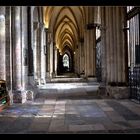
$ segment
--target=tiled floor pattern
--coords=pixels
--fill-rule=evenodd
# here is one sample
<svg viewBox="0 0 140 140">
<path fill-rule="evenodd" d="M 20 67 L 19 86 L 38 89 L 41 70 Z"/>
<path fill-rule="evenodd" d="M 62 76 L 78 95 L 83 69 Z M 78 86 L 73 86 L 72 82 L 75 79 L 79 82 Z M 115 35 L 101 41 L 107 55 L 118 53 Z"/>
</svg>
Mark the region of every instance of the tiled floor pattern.
<svg viewBox="0 0 140 140">
<path fill-rule="evenodd" d="M 44 104 L 39 103 L 35 104 L 23 104 L 21 105 L 15 104 L 6 109 L 0 113 L 0 133 L 46 133 L 101 133 L 140 133 L 140 105 L 137 104 L 128 100 L 101 99 L 77 100 L 73 100 L 69 99 L 65 100 L 52 100 L 46 99 Z M 129 108 L 129 106 L 133 107 L 133 110 Z M 138 112 L 132 111 L 136 109 Z"/>
<path fill-rule="evenodd" d="M 5 134 L 9 133 L 24 134 L 35 133 L 39 134 L 58 133 L 68 133 L 72 134 L 81 133 L 140 133 L 140 104 L 137 104 L 127 99 L 123 100 L 108 99 L 102 98 L 96 93 L 98 87 L 94 86 L 90 83 L 88 84 L 84 83 L 80 85 L 80 84 L 74 84 L 63 84 L 51 85 L 47 85 L 41 86 L 36 98 L 33 102 L 28 102 L 25 104 L 14 104 L 4 110 L 0 114 L 0 133 Z"/>
</svg>

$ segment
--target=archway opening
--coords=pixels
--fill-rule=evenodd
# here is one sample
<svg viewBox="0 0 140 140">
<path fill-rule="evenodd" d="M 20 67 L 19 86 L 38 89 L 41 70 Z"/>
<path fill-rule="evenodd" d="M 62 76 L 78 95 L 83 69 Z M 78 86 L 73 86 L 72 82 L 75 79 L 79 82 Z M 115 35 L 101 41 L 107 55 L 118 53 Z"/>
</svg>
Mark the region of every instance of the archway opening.
<svg viewBox="0 0 140 140">
<path fill-rule="evenodd" d="M 65 53 L 63 56 L 63 60 L 62 58 L 63 64 L 64 72 L 69 72 L 70 68 L 70 60 L 68 54 Z"/>
</svg>

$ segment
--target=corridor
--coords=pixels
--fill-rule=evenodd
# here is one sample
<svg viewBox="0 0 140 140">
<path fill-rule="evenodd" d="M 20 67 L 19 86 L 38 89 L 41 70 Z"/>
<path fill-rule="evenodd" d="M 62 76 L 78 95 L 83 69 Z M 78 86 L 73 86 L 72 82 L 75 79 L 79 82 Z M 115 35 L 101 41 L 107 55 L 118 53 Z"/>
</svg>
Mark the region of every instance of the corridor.
<svg viewBox="0 0 140 140">
<path fill-rule="evenodd" d="M 140 133 L 140 103 L 140 75 L 140 7 L 136 6 L 65 6 L 61 6 L 0 6 L 0 69 L 0 133 L 24 133 L 22 134 L 31 133 L 82 133 Z"/>
</svg>

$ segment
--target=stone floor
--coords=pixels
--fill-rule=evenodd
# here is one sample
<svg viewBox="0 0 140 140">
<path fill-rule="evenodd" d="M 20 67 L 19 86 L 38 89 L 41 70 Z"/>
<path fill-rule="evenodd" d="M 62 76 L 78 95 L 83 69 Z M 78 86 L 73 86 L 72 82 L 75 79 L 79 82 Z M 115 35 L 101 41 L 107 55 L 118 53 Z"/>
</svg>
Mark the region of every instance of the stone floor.
<svg viewBox="0 0 140 140">
<path fill-rule="evenodd" d="M 4 110 L 0 114 L 0 133 L 3 134 L 11 133 L 20 134 L 39 134 L 58 133 L 62 133 L 60 134 L 67 133 L 73 134 L 80 133 L 114 133 L 140 133 L 140 104 L 137 104 L 127 99 L 123 100 L 107 99 L 109 98 L 104 99 L 99 97 L 96 93 L 97 85 L 87 84 L 86 83 L 80 84 L 77 83 L 77 88 L 72 88 L 72 85 L 70 84 L 66 86 L 54 85 L 53 87 L 48 85 L 40 86 L 40 91 L 37 97 L 34 101 L 29 101 L 24 104 L 14 104 Z"/>
</svg>

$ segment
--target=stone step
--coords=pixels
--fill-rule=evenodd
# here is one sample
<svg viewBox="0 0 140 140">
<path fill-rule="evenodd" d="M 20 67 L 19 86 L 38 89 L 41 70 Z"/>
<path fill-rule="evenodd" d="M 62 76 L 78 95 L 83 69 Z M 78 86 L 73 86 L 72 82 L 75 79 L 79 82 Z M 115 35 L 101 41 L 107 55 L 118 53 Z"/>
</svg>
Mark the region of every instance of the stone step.
<svg viewBox="0 0 140 140">
<path fill-rule="evenodd" d="M 43 99 L 52 98 L 74 98 L 72 99 L 77 98 L 96 98 L 98 97 L 98 93 L 99 83 L 95 82 L 90 82 L 86 83 L 82 82 L 81 83 L 77 82 L 78 83 L 74 82 L 76 83 L 46 83 L 48 84 L 38 86 L 39 90 L 38 94 L 36 95 L 36 99 L 43 98 L 41 99 L 45 98 Z"/>
<path fill-rule="evenodd" d="M 61 83 L 66 82 L 64 83 L 73 82 L 97 82 L 97 79 L 95 78 L 90 78 L 86 79 L 82 78 L 72 78 L 63 77 L 59 78 L 54 78 L 50 80 L 50 82 L 55 83 Z"/>
<path fill-rule="evenodd" d="M 89 83 L 79 82 L 66 83 L 62 82 L 64 83 L 47 83 L 43 85 L 38 85 L 37 87 L 41 90 L 46 90 L 50 89 L 51 90 L 52 89 L 61 90 L 64 89 L 62 90 L 77 89 L 83 88 L 88 89 L 86 88 L 91 88 L 95 89 L 99 87 L 99 83 L 95 82 L 87 82 Z"/>
<path fill-rule="evenodd" d="M 94 91 L 90 93 L 79 93 L 81 92 L 77 93 L 58 93 L 60 94 L 56 93 L 52 94 L 47 94 L 39 93 L 37 94 L 35 99 L 34 102 L 42 102 L 43 100 L 43 102 L 47 99 L 74 99 L 72 100 L 79 99 L 101 99 L 100 96 L 99 96 L 97 91 Z"/>
</svg>

